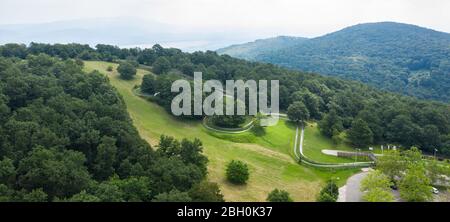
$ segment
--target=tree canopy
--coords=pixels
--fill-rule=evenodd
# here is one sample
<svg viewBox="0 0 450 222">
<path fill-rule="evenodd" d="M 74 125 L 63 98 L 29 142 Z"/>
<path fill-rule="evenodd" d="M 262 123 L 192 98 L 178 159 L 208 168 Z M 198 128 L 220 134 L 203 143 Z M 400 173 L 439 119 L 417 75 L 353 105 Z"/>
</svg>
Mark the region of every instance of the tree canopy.
<svg viewBox="0 0 450 222">
<path fill-rule="evenodd" d="M 389 177 L 383 174 L 381 171 L 376 170 L 369 173 L 361 182 L 360 188 L 363 193 L 363 199 L 369 202 L 392 202 L 394 199 L 391 189 L 392 183 Z"/>
<path fill-rule="evenodd" d="M 304 104 L 300 101 L 296 101 L 288 107 L 287 112 L 287 114 L 290 120 L 303 124 L 309 119 L 310 115 L 308 110 Z"/>
<path fill-rule="evenodd" d="M 361 148 L 365 148 L 373 143 L 373 134 L 367 123 L 363 120 L 361 119 L 357 119 L 352 122 L 352 125 L 350 129 L 347 133 L 347 136 L 350 141 L 356 146 Z"/>
<path fill-rule="evenodd" d="M 195 186 L 205 180 L 207 172 L 207 159 L 202 152 L 202 143 L 198 139 L 178 141 L 170 137 L 162 136 L 158 151 L 154 151 L 150 145 L 140 137 L 129 116 L 122 98 L 110 84 L 107 78 L 96 71 L 88 74 L 82 71 L 82 64 L 75 60 L 52 57 L 46 54 L 29 55 L 20 55 L 22 59 L 0 57 L 0 200 L 5 201 L 150 201 L 166 194 L 173 198 L 175 190 L 186 194 Z M 197 188 L 195 193 L 199 196 L 220 192 L 217 187 L 202 189 Z M 27 50 L 35 50 L 36 44 Z"/>
</svg>

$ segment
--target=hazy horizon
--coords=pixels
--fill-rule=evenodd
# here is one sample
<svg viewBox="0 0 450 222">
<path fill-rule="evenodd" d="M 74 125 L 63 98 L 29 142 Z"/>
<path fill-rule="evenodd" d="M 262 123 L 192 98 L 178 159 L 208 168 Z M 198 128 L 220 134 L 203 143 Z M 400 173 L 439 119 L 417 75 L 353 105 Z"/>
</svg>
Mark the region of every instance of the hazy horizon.
<svg viewBox="0 0 450 222">
<path fill-rule="evenodd" d="M 122 46 L 137 46 L 165 42 L 166 46 L 177 47 L 190 51 L 201 49 L 216 49 L 231 44 L 237 44 L 265 38 L 280 36 L 317 37 L 357 24 L 389 21 L 416 25 L 438 31 L 450 33 L 450 12 L 450 1 L 442 0 L 393 0 L 389 1 L 369 0 L 344 0 L 336 1 L 326 0 L 306 1 L 272 0 L 261 1 L 253 0 L 244 1 L 232 0 L 192 0 L 188 1 L 178 0 L 165 1 L 161 0 L 116 0 L 112 1 L 102 0 L 39 0 L 34 1 L 16 0 L 1 0 L 0 5 L 0 32 L 4 37 L 0 39 L 0 44 L 17 39 L 21 42 L 44 39 L 50 42 L 63 42 L 79 41 L 83 43 L 98 43 L 105 37 L 105 42 Z M 125 18 L 134 21 L 146 21 L 144 22 L 124 22 L 125 31 L 107 29 L 104 23 L 91 27 L 94 31 L 85 28 L 90 22 L 69 28 L 63 27 L 46 32 L 41 30 L 43 26 L 34 29 L 37 25 L 101 19 Z M 3 27 L 16 27 L 20 24 L 28 24 L 31 29 L 20 29 L 9 32 Z M 152 24 L 147 26 L 143 23 Z"/>
<path fill-rule="evenodd" d="M 322 35 L 339 29 L 348 26 L 361 23 L 391 21 L 418 25 L 446 32 L 450 32 L 449 20 L 450 22 L 450 2 L 445 0 L 393 0 L 389 1 L 371 0 L 342 0 L 338 1 L 326 0 L 307 1 L 273 0 L 260 1 L 256 0 L 239 1 L 235 0 L 173 0 L 169 1 L 159 0 L 116 0 L 112 1 L 102 0 L 38 0 L 34 1 L 18 0 L 1 0 L 0 5 L 0 24 L 17 24 L 40 23 L 69 20 L 92 18 L 125 17 L 135 17 L 188 29 L 217 30 L 221 29 L 230 30 L 250 30 L 271 36 L 288 35 L 311 37 Z"/>
</svg>

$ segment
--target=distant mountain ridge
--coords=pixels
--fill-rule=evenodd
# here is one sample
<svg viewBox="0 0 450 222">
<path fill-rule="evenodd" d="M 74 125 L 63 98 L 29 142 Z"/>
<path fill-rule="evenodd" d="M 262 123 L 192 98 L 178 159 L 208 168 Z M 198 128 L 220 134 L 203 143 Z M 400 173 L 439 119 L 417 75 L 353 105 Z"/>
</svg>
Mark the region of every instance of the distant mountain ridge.
<svg viewBox="0 0 450 222">
<path fill-rule="evenodd" d="M 295 45 L 299 44 L 308 39 L 301 37 L 281 36 L 272 38 L 255 40 L 256 41 L 244 44 L 238 44 L 229 46 L 229 47 L 217 50 L 218 53 L 221 54 L 238 55 L 236 57 L 243 59 L 251 60 L 262 54 L 266 54 L 275 51 L 279 50 Z"/>
<path fill-rule="evenodd" d="M 199 50 L 215 49 L 230 45 L 235 42 L 245 42 L 255 38 L 250 31 L 242 32 L 238 31 L 232 34 L 228 34 L 227 30 L 209 31 L 211 30 L 194 30 L 173 24 L 168 24 L 136 17 L 113 17 L 109 18 L 91 18 L 40 23 L 28 24 L 14 24 L 0 25 L 0 44 L 13 43 L 20 43 L 29 44 L 30 42 L 49 43 L 81 43 L 93 46 L 97 44 L 109 44 L 127 48 L 134 47 L 150 47 L 154 44 L 158 43 L 165 47 L 173 47 L 192 52 Z"/>
<path fill-rule="evenodd" d="M 342 78 L 356 80 L 387 90 L 421 98 L 450 102 L 450 34 L 412 25 L 390 22 L 369 23 L 352 26 L 317 38 L 294 40 L 280 45 L 280 39 L 259 40 L 257 46 L 253 42 L 240 45 L 236 45 L 218 50 L 218 53 L 251 60 L 272 63 L 294 69 L 341 77 Z M 273 41 L 277 43 L 275 50 L 271 45 Z"/>
</svg>

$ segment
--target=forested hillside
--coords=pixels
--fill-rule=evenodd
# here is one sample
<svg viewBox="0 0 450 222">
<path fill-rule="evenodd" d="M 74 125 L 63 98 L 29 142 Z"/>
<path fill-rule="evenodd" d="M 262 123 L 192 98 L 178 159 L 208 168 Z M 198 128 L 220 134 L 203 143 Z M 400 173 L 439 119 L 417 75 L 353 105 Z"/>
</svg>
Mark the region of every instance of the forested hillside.
<svg viewBox="0 0 450 222">
<path fill-rule="evenodd" d="M 450 102 L 450 34 L 423 28 L 416 26 L 397 23 L 385 22 L 358 25 L 346 28 L 340 31 L 323 36 L 307 40 L 300 40 L 295 43 L 286 43 L 284 47 L 277 45 L 278 50 L 268 50 L 274 40 L 267 41 L 261 40 L 258 47 L 251 47 L 254 43 L 249 43 L 238 46 L 233 46 L 217 51 L 223 54 L 228 54 L 235 57 L 272 63 L 299 70 L 335 76 L 348 79 L 356 80 L 387 90 L 421 98 Z M 247 50 L 250 46 L 251 50 Z"/>
<path fill-rule="evenodd" d="M 195 198 L 188 195 L 190 189 L 199 189 L 207 173 L 206 169 L 207 159 L 202 154 L 202 145 L 200 140 L 184 140 L 180 142 L 168 137 L 162 137 L 157 152 L 139 136 L 133 125 L 121 97 L 109 83 L 107 78 L 97 72 L 87 74 L 82 71 L 83 64 L 82 60 L 63 59 L 43 54 L 32 55 L 29 50 L 18 47 L 13 54 L 5 54 L 5 47 L 1 46 L 3 54 L 11 57 L 0 57 L 0 201 L 190 201 L 202 196 L 202 191 L 196 191 Z M 79 56 L 75 47 L 64 54 L 54 47 L 55 53 L 62 58 Z"/>
<path fill-rule="evenodd" d="M 253 42 L 242 44 L 234 45 L 221 49 L 217 50 L 217 53 L 222 54 L 226 54 L 235 57 L 248 60 L 253 60 L 260 55 L 273 53 L 280 50 L 300 44 L 308 39 L 306 38 L 298 37 L 282 36 L 278 36 L 278 37 L 266 39 L 257 40 Z"/>
<path fill-rule="evenodd" d="M 285 111 L 294 102 L 302 102 L 307 109 L 311 120 L 319 121 L 319 125 L 323 134 L 329 137 L 337 136 L 349 130 L 361 128 L 365 130 L 369 142 L 375 144 L 395 144 L 408 148 L 414 145 L 431 154 L 437 148 L 440 155 L 450 155 L 450 110 L 448 105 L 435 102 L 429 102 L 385 92 L 373 88 L 360 83 L 312 74 L 293 71 L 268 64 L 249 62 L 227 56 L 220 56 L 211 51 L 205 52 L 185 53 L 177 49 L 165 49 L 158 45 L 148 49 L 121 49 L 117 47 L 105 45 L 99 45 L 94 49 L 86 45 L 71 44 L 63 45 L 32 44 L 28 47 L 22 45 L 11 44 L 0 47 L 0 51 L 3 56 L 23 58 L 36 54 L 43 53 L 65 58 L 71 58 L 89 60 L 101 60 L 122 62 L 126 60 L 135 65 L 140 64 L 157 74 L 156 78 L 145 78 L 143 85 L 147 85 L 147 90 L 159 92 L 155 99 L 164 107 L 169 108 L 170 101 L 175 94 L 170 92 L 171 83 L 176 78 L 188 78 L 193 75 L 193 71 L 202 71 L 204 79 L 217 79 L 223 81 L 230 79 L 275 79 L 280 80 L 280 109 Z M 356 144 L 360 141 L 350 141 Z M 12 84 L 5 84 L 5 88 Z"/>
</svg>

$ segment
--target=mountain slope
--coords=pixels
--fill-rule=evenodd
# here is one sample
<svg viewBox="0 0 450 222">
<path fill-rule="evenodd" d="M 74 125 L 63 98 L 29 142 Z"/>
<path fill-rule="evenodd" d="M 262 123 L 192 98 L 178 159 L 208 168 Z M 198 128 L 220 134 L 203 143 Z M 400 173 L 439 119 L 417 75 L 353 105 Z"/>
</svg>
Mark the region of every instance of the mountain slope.
<svg viewBox="0 0 450 222">
<path fill-rule="evenodd" d="M 304 42 L 308 38 L 296 37 L 283 36 L 279 36 L 273 38 L 257 40 L 253 42 L 242 44 L 233 45 L 228 47 L 217 50 L 218 54 L 226 54 L 235 57 L 243 59 L 252 60 L 258 56 L 263 54 L 267 54 L 293 46 Z"/>
<path fill-rule="evenodd" d="M 450 102 L 450 34 L 436 31 L 412 25 L 388 22 L 356 25 L 321 37 L 290 43 L 284 47 L 277 46 L 278 50 L 257 49 L 260 53 L 246 52 L 245 56 L 250 55 L 256 55 L 245 59 L 272 63 L 295 69 L 335 76 L 356 80 L 387 90 L 426 99 L 440 100 L 446 102 Z M 266 41 L 261 47 L 270 49 L 270 42 Z M 230 56 L 243 58 L 242 54 L 234 53 Z M 234 46 L 233 52 L 239 52 L 238 47 Z M 226 54 L 227 49 L 220 50 Z M 248 46 L 244 44 L 242 48 Z"/>
</svg>

